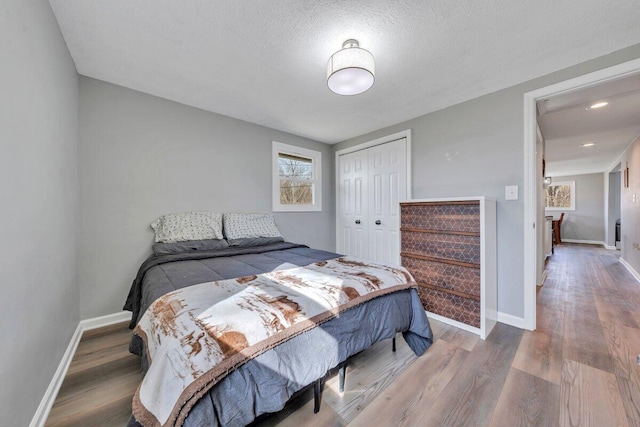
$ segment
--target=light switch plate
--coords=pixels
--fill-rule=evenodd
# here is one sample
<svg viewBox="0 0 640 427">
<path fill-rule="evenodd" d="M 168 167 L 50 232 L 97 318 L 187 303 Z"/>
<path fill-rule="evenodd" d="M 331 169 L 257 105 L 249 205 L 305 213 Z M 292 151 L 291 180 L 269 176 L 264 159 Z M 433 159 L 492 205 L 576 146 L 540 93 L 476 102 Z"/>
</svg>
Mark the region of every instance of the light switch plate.
<svg viewBox="0 0 640 427">
<path fill-rule="evenodd" d="M 516 185 L 512 186 L 506 186 L 505 189 L 505 200 L 518 200 L 518 187 L 519 186 Z"/>
</svg>

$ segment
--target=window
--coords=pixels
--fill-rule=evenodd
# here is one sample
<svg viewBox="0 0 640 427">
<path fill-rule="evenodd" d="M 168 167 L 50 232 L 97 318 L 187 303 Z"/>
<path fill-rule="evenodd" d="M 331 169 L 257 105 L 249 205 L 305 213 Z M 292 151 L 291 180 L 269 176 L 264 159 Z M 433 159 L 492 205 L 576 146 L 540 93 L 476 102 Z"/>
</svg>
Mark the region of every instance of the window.
<svg viewBox="0 0 640 427">
<path fill-rule="evenodd" d="M 319 152 L 285 144 L 273 141 L 273 164 L 272 168 L 273 178 L 273 211 L 322 211 L 321 196 L 321 153 Z"/>
<path fill-rule="evenodd" d="M 567 181 L 565 182 L 553 182 L 547 186 L 545 197 L 545 206 L 546 210 L 553 210 L 557 211 L 566 210 L 575 210 L 575 181 Z"/>
</svg>

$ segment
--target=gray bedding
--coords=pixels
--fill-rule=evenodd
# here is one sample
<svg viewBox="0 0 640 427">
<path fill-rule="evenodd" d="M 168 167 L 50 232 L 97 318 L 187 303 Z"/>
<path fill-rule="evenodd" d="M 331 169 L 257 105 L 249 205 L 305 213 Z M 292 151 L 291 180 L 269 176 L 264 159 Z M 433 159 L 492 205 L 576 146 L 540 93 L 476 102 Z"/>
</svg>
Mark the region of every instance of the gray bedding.
<svg viewBox="0 0 640 427">
<path fill-rule="evenodd" d="M 184 426 L 240 426 L 248 424 L 261 414 L 280 411 L 295 392 L 325 375 L 327 371 L 378 341 L 394 337 L 397 332 L 402 332 L 406 341 L 418 356 L 432 344 L 431 330 L 415 288 L 380 297 L 345 312 L 339 316 L 272 349 L 249 361 L 228 375 L 201 398 L 191 411 L 185 422 Z M 132 286 L 125 308 L 133 312 L 131 326 L 135 325 L 148 306 L 157 298 L 173 290 L 200 283 L 233 278 L 304 265 L 337 257 L 335 253 L 312 249 L 305 246 L 283 242 L 263 246 L 243 248 L 234 247 L 213 251 L 201 251 L 150 257 L 143 265 Z M 130 343 L 130 352 L 144 355 L 144 343 L 135 335 Z M 138 426 L 132 416 L 129 426 Z"/>
</svg>

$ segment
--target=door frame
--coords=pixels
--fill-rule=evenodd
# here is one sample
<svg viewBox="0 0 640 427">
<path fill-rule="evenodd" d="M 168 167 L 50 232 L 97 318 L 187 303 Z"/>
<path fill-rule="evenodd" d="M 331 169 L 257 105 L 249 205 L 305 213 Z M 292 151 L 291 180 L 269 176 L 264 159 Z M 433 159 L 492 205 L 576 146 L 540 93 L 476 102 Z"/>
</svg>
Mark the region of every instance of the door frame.
<svg viewBox="0 0 640 427">
<path fill-rule="evenodd" d="M 536 217 L 537 201 L 536 180 L 543 178 L 537 176 L 536 159 L 536 129 L 537 125 L 536 102 L 547 97 L 571 92 L 620 78 L 640 73 L 640 59 L 636 59 L 603 69 L 531 91 L 524 94 L 524 325 L 525 329 L 536 330 L 536 277 L 538 260 L 537 255 Z"/>
<path fill-rule="evenodd" d="M 613 219 L 610 214 L 612 209 L 611 192 L 612 174 L 618 173 L 622 174 L 621 162 L 624 151 L 620 158 L 609 170 L 605 172 L 605 188 L 604 195 L 605 205 L 604 209 L 605 227 L 605 248 L 611 250 L 616 250 L 615 229 L 616 231 L 615 216 Z M 617 210 L 620 211 L 621 206 L 621 198 L 619 196 Z M 621 185 L 621 176 L 618 176 L 618 181 Z M 610 245 L 611 241 L 614 245 Z"/>
<path fill-rule="evenodd" d="M 341 226 L 340 216 L 341 208 L 340 204 L 341 198 L 339 176 L 340 178 L 340 156 L 395 141 L 406 137 L 406 150 L 407 154 L 406 161 L 407 200 L 412 199 L 412 171 L 411 167 L 412 163 L 411 129 L 407 129 L 402 131 L 379 138 L 350 147 L 339 150 L 335 152 L 335 157 L 334 161 L 335 169 L 335 203 L 336 209 L 335 213 L 336 219 L 336 240 L 335 251 L 340 254 L 340 224 Z"/>
</svg>

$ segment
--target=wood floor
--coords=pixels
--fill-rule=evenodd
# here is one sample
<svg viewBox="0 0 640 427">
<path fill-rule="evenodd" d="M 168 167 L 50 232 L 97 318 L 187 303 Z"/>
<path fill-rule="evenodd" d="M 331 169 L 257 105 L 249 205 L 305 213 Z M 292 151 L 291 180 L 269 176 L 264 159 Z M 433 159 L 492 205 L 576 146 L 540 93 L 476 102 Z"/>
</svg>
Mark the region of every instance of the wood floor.
<svg viewBox="0 0 640 427">
<path fill-rule="evenodd" d="M 131 415 L 131 401 L 141 378 L 139 357 L 128 352 L 128 345 L 132 334 L 127 322 L 104 328 L 85 332 L 79 344 L 64 381 L 55 401 L 46 423 L 46 427 L 77 426 L 124 426 Z"/>
<path fill-rule="evenodd" d="M 345 393 L 338 393 L 337 374 L 330 375 L 325 384 L 320 413 L 313 415 L 312 391 L 303 393 L 280 412 L 253 423 L 260 426 L 497 426 L 640 426 L 640 366 L 635 362 L 640 350 L 640 285 L 617 260 L 618 253 L 594 246 L 565 244 L 557 247 L 547 266 L 548 274 L 544 286 L 538 290 L 538 330 L 530 333 L 500 323 L 485 342 L 475 336 L 436 321 L 431 321 L 435 337 L 434 345 L 420 358 L 416 358 L 398 334 L 398 352 L 392 353 L 390 341 L 382 342 L 352 358 L 348 364 Z M 121 324 L 102 335 L 84 336 L 48 421 L 47 426 L 83 425 L 119 426 L 125 424 L 129 414 L 131 397 L 140 379 L 137 358 L 126 353 L 129 331 Z"/>
</svg>

